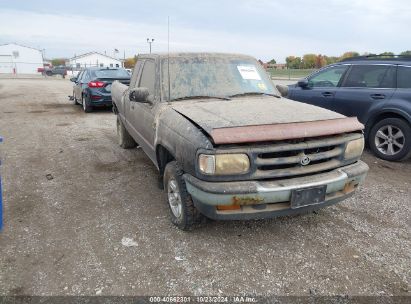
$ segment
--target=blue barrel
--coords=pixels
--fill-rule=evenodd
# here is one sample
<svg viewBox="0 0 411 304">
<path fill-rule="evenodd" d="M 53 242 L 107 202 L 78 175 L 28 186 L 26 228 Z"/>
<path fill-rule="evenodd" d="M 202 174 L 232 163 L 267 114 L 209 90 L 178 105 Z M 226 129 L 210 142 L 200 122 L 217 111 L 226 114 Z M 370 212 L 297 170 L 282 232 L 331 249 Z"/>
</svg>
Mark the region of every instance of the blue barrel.
<svg viewBox="0 0 411 304">
<path fill-rule="evenodd" d="M 0 231 L 2 230 L 3 222 L 3 212 L 2 195 L 2 190 L 1 175 L 1 171 L 0 174 Z M 3 140 L 2 137 L 0 137 L 0 144 Z M 1 165 L 1 159 L 0 161 L 0 167 Z"/>
</svg>

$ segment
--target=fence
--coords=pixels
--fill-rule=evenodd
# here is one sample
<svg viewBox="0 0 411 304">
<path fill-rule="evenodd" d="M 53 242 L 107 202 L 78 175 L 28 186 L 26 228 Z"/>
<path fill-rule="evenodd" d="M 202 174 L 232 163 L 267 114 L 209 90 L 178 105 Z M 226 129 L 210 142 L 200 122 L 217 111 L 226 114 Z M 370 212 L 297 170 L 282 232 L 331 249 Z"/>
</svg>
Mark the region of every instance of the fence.
<svg viewBox="0 0 411 304">
<path fill-rule="evenodd" d="M 315 71 L 317 70 L 315 69 L 277 69 L 269 68 L 268 71 L 272 78 L 275 79 L 298 79 L 303 78 L 309 75 Z"/>
</svg>

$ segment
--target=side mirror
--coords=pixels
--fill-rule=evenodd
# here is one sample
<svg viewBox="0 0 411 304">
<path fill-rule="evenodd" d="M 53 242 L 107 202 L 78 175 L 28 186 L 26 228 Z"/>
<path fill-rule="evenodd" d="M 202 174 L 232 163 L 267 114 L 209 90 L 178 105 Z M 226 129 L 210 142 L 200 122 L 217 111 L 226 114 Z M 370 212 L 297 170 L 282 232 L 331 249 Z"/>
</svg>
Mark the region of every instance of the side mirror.
<svg viewBox="0 0 411 304">
<path fill-rule="evenodd" d="M 148 88 L 140 87 L 139 88 L 135 88 L 131 90 L 130 89 L 129 96 L 130 101 L 145 103 L 150 103 L 150 101 L 148 99 L 149 93 Z"/>
<path fill-rule="evenodd" d="M 77 77 L 71 77 L 70 80 L 72 82 L 76 82 L 77 81 Z"/>
<path fill-rule="evenodd" d="M 297 86 L 303 88 L 303 89 L 308 87 L 308 79 L 302 79 L 297 82 Z"/>
<path fill-rule="evenodd" d="M 287 97 L 289 89 L 288 86 L 279 84 L 278 85 L 277 83 L 276 88 L 282 97 Z"/>
</svg>

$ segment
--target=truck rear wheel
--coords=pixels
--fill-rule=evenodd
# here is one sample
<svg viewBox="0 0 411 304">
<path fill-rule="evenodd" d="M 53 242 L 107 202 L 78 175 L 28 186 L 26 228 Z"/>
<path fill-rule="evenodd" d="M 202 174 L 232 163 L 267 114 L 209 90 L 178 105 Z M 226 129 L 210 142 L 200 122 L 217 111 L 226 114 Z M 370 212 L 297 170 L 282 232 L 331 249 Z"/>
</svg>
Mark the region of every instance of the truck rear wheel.
<svg viewBox="0 0 411 304">
<path fill-rule="evenodd" d="M 130 135 L 124 126 L 120 118 L 117 115 L 117 132 L 118 142 L 121 148 L 128 149 L 134 148 L 138 145 Z"/>
<path fill-rule="evenodd" d="M 164 174 L 164 187 L 167 197 L 167 202 L 169 206 L 171 219 L 172 223 L 182 230 L 190 230 L 193 226 L 202 222 L 204 217 L 195 207 L 191 196 L 187 191 L 185 182 L 183 178 L 183 171 L 176 161 L 167 163 Z"/>
</svg>

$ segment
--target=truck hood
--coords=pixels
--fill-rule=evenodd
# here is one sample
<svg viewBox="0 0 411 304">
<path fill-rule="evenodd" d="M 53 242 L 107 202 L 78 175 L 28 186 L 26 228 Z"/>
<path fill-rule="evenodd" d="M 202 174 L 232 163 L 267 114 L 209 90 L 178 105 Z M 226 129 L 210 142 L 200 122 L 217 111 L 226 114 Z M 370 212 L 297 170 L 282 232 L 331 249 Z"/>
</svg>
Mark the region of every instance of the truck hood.
<svg viewBox="0 0 411 304">
<path fill-rule="evenodd" d="M 357 119 L 349 119 L 342 115 L 322 108 L 282 98 L 260 96 L 256 97 L 243 97 L 230 100 L 202 100 L 173 102 L 170 107 L 200 127 L 211 136 L 214 142 L 219 144 L 226 143 L 236 143 L 262 141 L 308 137 L 335 134 L 364 129 Z"/>
</svg>

